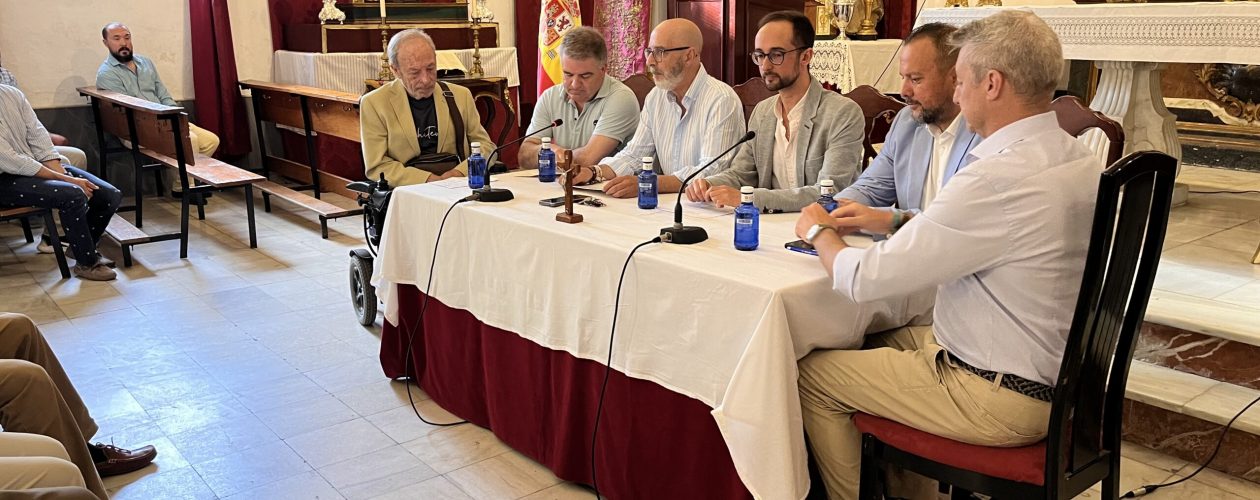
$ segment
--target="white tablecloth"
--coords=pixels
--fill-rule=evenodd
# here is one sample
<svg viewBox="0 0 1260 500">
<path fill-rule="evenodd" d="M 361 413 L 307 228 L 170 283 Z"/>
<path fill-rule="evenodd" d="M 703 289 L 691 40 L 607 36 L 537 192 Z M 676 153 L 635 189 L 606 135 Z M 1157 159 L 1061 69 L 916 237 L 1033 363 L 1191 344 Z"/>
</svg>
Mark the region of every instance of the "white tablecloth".
<svg viewBox="0 0 1260 500">
<path fill-rule="evenodd" d="M 901 41 L 893 39 L 885 39 L 869 41 L 855 41 L 845 39 L 815 40 L 814 58 L 810 66 L 811 74 L 824 83 L 834 85 L 843 92 L 847 92 L 859 85 L 872 85 L 882 92 L 889 93 L 899 92 L 901 83 L 898 64 L 895 58 Z"/>
<path fill-rule="evenodd" d="M 654 244 L 640 249 L 627 271 L 621 301 L 612 367 L 630 376 L 651 381 L 709 405 L 743 482 L 757 498 L 802 498 L 809 488 L 796 380 L 796 361 L 815 347 L 856 347 L 863 334 L 902 325 L 930 311 L 934 296 L 931 291 L 892 301 L 857 306 L 832 291 L 828 277 L 815 258 L 783 249 L 783 243 L 791 240 L 796 214 L 761 215 L 761 248 L 749 253 L 733 249 L 733 217 L 728 212 L 684 203 L 687 222 L 705 227 L 711 238 L 694 246 Z M 516 333 L 544 347 L 603 363 L 606 359 L 618 274 L 629 250 L 671 223 L 674 195 L 662 195 L 660 209 L 638 210 L 634 200 L 607 199 L 605 208 L 576 206 L 586 222 L 568 226 L 553 219 L 560 209 L 539 207 L 538 200 L 560 194 L 559 188 L 515 173 L 501 176 L 494 184 L 514 190 L 516 200 L 497 204 L 466 203 L 455 208 L 446 223 L 430 294 L 450 307 L 468 310 L 484 324 Z M 391 283 L 425 286 L 439 220 L 452 202 L 470 193 L 463 178 L 394 190 L 375 275 L 386 306 L 386 317 L 396 324 L 398 307 Z"/>
<path fill-rule="evenodd" d="M 279 83 L 297 84 L 361 94 L 365 91 L 364 80 L 377 77 L 380 67 L 380 53 L 314 53 L 279 50 L 274 53 L 273 80 Z M 509 87 L 519 86 L 519 74 L 515 47 L 480 49 L 482 66 L 487 76 L 507 77 Z M 437 52 L 455 55 L 468 69 L 473 66 L 472 49 L 442 50 Z"/>
</svg>

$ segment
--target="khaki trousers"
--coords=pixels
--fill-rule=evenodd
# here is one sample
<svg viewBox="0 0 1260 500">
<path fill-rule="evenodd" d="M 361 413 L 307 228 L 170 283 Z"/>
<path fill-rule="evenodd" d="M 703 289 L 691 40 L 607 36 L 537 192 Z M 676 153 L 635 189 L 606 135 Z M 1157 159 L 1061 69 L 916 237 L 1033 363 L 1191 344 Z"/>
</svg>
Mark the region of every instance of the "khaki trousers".
<svg viewBox="0 0 1260 500">
<path fill-rule="evenodd" d="M 987 446 L 1021 446 L 1039 441 L 1046 436 L 1051 405 L 1007 389 L 952 364 L 941 347 L 936 343 L 930 326 L 915 326 L 869 335 L 863 350 L 818 350 L 799 361 L 799 389 L 805 429 L 829 496 L 833 499 L 856 499 L 858 491 L 861 459 L 861 433 L 851 421 L 851 415 L 858 411 L 890 419 L 933 434 L 968 443 Z M 911 473 L 889 480 L 891 495 L 907 498 L 936 498 L 934 483 Z"/>
<path fill-rule="evenodd" d="M 83 487 L 65 486 L 67 487 L 45 487 L 21 490 L 22 491 L 0 491 L 0 500 L 100 500 L 97 496 Z"/>
<path fill-rule="evenodd" d="M 0 490 L 22 490 L 32 488 L 46 488 L 70 486 L 84 487 L 84 480 L 78 468 L 71 462 L 65 449 L 58 441 L 46 436 L 14 432 L 0 432 Z M 0 493 L 0 497 L 4 497 L 8 493 Z"/>
<path fill-rule="evenodd" d="M 97 426 L 52 350 L 31 320 L 23 314 L 0 313 L 0 425 L 6 433 L 19 432 L 46 436 L 60 443 L 67 457 L 78 469 L 87 488 L 104 500 L 108 498 L 88 448 L 88 439 L 96 433 Z"/>
<path fill-rule="evenodd" d="M 191 144 L 194 150 L 198 153 L 205 156 L 212 156 L 217 150 L 220 143 L 220 139 L 217 135 L 190 122 L 189 125 L 189 135 Z M 182 188 L 177 175 L 170 175 L 170 187 L 172 191 L 181 191 Z M 187 182 L 190 186 L 194 183 L 190 177 Z"/>
</svg>

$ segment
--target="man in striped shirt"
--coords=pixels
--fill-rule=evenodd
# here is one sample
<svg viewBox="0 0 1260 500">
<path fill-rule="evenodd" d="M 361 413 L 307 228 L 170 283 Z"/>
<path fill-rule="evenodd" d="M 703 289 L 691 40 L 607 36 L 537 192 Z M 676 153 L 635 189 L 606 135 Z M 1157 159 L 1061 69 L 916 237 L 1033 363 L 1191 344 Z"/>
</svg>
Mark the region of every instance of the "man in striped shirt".
<svg viewBox="0 0 1260 500">
<path fill-rule="evenodd" d="M 617 155 L 603 159 L 600 164 L 577 172 L 574 183 L 607 181 L 603 190 L 613 197 L 628 198 L 637 195 L 636 175 L 643 157 L 654 157 L 659 178 L 659 193 L 679 192 L 682 180 L 737 142 L 746 132 L 742 104 L 732 88 L 706 72 L 700 60 L 703 38 L 699 28 L 688 19 L 671 19 L 661 23 L 652 32 L 645 55 L 656 86 L 646 97 L 635 136 Z M 707 174 L 720 172 L 729 166 L 729 157 L 724 157 L 708 167 Z"/>
</svg>

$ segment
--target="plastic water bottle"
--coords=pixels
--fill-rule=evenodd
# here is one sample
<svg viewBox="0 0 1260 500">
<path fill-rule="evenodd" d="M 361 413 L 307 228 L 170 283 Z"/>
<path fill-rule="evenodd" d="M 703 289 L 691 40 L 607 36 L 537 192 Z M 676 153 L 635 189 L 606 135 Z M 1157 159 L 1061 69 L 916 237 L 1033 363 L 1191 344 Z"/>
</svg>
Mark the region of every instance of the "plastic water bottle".
<svg viewBox="0 0 1260 500">
<path fill-rule="evenodd" d="M 481 154 L 480 142 L 473 142 L 470 144 L 472 152 L 467 161 L 468 175 L 468 184 L 471 189 L 479 189 L 485 186 L 486 175 L 488 176 L 486 159 Z"/>
<path fill-rule="evenodd" d="M 757 249 L 759 242 L 759 211 L 753 203 L 753 187 L 745 186 L 740 189 L 741 197 L 741 204 L 735 209 L 734 247 L 738 250 L 749 251 Z"/>
<path fill-rule="evenodd" d="M 538 159 L 538 177 L 540 182 L 554 182 L 556 178 L 556 157 L 555 153 L 551 148 L 551 143 L 552 139 L 548 137 L 541 138 L 542 144 Z"/>
<path fill-rule="evenodd" d="M 837 209 L 838 207 L 838 203 L 834 198 L 836 191 L 833 180 L 829 179 L 825 179 L 820 182 L 821 194 L 817 202 L 819 204 L 829 213 Z"/>
<path fill-rule="evenodd" d="M 658 181 L 657 176 L 653 169 L 653 157 L 643 157 L 641 170 L 638 176 L 638 207 L 641 209 L 653 209 L 657 207 L 658 201 Z"/>
</svg>

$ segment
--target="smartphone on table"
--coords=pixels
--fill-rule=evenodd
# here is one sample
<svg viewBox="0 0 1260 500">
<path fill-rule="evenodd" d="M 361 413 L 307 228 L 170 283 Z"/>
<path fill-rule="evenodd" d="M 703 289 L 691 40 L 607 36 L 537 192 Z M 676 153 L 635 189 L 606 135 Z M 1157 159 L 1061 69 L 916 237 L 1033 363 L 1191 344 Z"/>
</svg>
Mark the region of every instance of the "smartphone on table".
<svg viewBox="0 0 1260 500">
<path fill-rule="evenodd" d="M 817 251 L 812 245 L 802 240 L 794 240 L 796 241 L 787 242 L 784 246 L 789 250 L 810 255 L 817 256 Z"/>
</svg>

